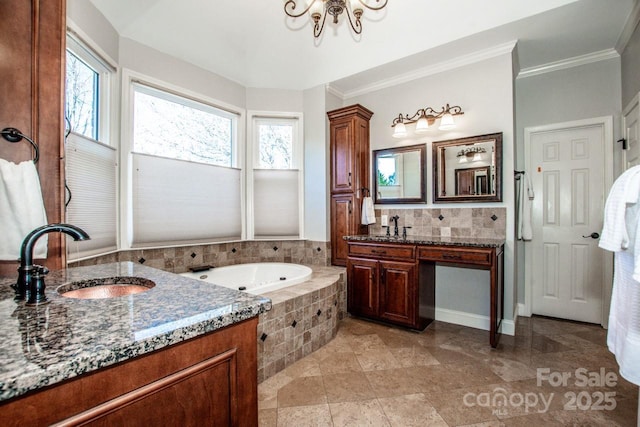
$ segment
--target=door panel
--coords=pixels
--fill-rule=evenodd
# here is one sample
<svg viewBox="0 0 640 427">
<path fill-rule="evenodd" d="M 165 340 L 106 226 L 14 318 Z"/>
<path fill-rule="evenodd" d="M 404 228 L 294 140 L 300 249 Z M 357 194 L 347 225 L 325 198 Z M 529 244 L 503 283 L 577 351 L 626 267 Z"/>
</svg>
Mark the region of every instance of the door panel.
<svg viewBox="0 0 640 427">
<path fill-rule="evenodd" d="M 390 321 L 408 326 L 414 326 L 416 305 L 415 294 L 415 285 L 416 263 L 380 261 L 380 281 L 379 285 L 380 301 L 380 317 Z"/>
<path fill-rule="evenodd" d="M 347 266 L 349 282 L 347 300 L 348 312 L 352 314 L 368 317 L 376 317 L 378 314 L 378 262 L 373 260 L 349 258 Z"/>
<path fill-rule="evenodd" d="M 345 266 L 348 254 L 348 246 L 343 236 L 355 234 L 356 226 L 355 221 L 356 215 L 354 215 L 355 201 L 353 195 L 340 195 L 331 197 L 331 216 L 333 223 L 331 230 L 331 238 L 332 264 L 337 265 Z"/>
<path fill-rule="evenodd" d="M 354 155 L 355 150 L 352 146 L 353 136 L 352 138 L 353 127 L 350 120 L 342 123 L 337 123 L 331 127 L 333 147 L 331 148 L 332 158 L 331 192 L 352 192 L 354 187 L 352 182 L 353 178 L 355 160 Z"/>
<path fill-rule="evenodd" d="M 604 202 L 604 126 L 592 125 L 531 134 L 530 156 L 532 180 L 536 194 L 533 204 L 532 220 L 534 233 L 530 248 L 532 252 L 532 313 L 601 324 L 602 319 L 603 265 L 596 239 L 590 237 L 591 233 L 602 230 Z"/>
</svg>

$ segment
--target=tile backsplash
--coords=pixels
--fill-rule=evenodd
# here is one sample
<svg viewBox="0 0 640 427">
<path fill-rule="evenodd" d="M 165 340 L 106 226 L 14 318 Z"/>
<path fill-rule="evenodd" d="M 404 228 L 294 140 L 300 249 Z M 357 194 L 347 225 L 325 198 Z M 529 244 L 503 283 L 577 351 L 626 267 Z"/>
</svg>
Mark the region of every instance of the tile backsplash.
<svg viewBox="0 0 640 427">
<path fill-rule="evenodd" d="M 381 227 L 381 215 L 388 215 L 389 223 L 392 227 L 391 217 L 398 215 L 399 232 L 401 235 L 403 226 L 409 226 L 413 228 L 407 230 L 407 236 L 473 237 L 478 238 L 506 238 L 506 208 L 501 207 L 493 208 L 441 208 L 419 209 L 376 209 L 376 224 L 369 225 L 369 234 L 377 235 L 386 234 L 386 228 Z"/>
</svg>

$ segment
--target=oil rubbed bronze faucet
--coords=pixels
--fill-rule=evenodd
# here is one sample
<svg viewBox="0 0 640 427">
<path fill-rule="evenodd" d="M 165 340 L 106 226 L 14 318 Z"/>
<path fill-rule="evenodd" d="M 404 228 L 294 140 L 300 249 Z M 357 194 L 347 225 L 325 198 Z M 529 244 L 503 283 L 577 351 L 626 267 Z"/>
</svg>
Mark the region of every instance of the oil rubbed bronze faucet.
<svg viewBox="0 0 640 427">
<path fill-rule="evenodd" d="M 16 299 L 21 300 L 27 299 L 27 304 L 32 305 L 36 305 L 46 301 L 46 297 L 44 293 L 45 286 L 44 281 L 44 277 L 49 271 L 45 267 L 33 264 L 33 254 L 35 245 L 38 239 L 45 234 L 53 232 L 61 232 L 69 235 L 76 241 L 89 240 L 90 238 L 86 232 L 78 227 L 68 224 L 50 224 L 35 229 L 28 234 L 23 241 L 20 253 L 20 266 L 18 269 L 18 279 L 15 287 L 16 295 Z"/>
<path fill-rule="evenodd" d="M 399 236 L 399 232 L 398 225 L 399 216 L 397 215 L 394 216 L 390 218 L 394 223 L 394 236 L 397 237 Z"/>
</svg>

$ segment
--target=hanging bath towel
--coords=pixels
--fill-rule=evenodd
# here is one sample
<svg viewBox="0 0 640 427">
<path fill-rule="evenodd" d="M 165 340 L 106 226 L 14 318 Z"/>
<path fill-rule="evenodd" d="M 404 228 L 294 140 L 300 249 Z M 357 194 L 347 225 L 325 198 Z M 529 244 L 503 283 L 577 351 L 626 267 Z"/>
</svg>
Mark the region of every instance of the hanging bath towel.
<svg viewBox="0 0 640 427">
<path fill-rule="evenodd" d="M 46 216 L 40 183 L 35 165 L 32 161 L 27 161 L 16 164 L 0 158 L 0 237 L 0 260 L 14 261 L 18 259 L 22 242 L 26 235 L 34 229 L 47 224 Z M 34 258 L 47 258 L 47 240 L 44 236 L 39 239 L 34 252 Z"/>
<path fill-rule="evenodd" d="M 361 224 L 366 225 L 373 224 L 376 222 L 374 206 L 373 201 L 371 197 L 363 197 L 362 207 Z"/>
</svg>

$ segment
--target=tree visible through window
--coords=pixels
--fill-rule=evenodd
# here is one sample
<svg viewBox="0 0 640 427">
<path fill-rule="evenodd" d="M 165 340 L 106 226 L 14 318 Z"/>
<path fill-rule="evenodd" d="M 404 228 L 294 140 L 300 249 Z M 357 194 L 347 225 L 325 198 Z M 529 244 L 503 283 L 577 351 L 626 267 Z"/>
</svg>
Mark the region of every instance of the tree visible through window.
<svg viewBox="0 0 640 427">
<path fill-rule="evenodd" d="M 232 156 L 234 132 L 234 121 L 230 115 L 207 105 L 136 84 L 134 102 L 134 127 L 133 148 L 135 152 L 182 160 L 193 161 L 221 166 L 232 167 Z"/>
<path fill-rule="evenodd" d="M 73 132 L 83 135 L 98 141 L 98 90 L 99 74 L 88 65 L 71 52 L 67 50 L 66 77 L 66 93 L 65 106 L 66 116 L 69 122 L 70 128 Z"/>
<path fill-rule="evenodd" d="M 293 158 L 293 126 L 290 124 L 261 124 L 258 126 L 259 150 L 259 168 L 268 169 L 291 169 Z"/>
</svg>

